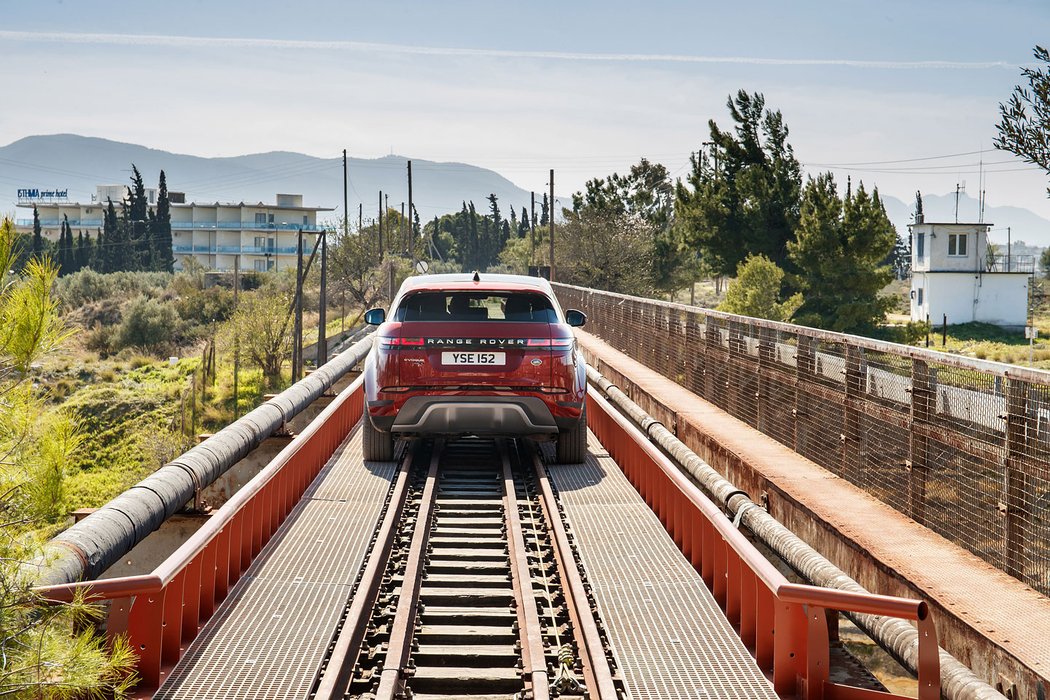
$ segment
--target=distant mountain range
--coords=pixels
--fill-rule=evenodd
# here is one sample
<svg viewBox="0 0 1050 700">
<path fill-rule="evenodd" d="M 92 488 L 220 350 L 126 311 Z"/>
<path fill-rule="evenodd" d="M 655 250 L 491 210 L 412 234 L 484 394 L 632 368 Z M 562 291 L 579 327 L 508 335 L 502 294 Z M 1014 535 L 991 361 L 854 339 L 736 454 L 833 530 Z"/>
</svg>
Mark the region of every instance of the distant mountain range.
<svg viewBox="0 0 1050 700">
<path fill-rule="evenodd" d="M 325 159 L 292 152 L 273 152 L 232 157 L 209 158 L 173 153 L 105 139 L 68 134 L 25 137 L 0 149 L 0 212 L 13 210 L 19 188 L 68 189 L 70 200 L 88 202 L 99 184 L 129 183 L 132 162 L 139 169 L 148 187 L 156 187 L 160 169 L 164 169 L 169 190 L 186 193 L 186 202 L 275 202 L 275 193 L 303 194 L 306 206 L 330 207 L 336 210 L 318 220 L 341 221 L 343 205 L 343 158 Z M 505 216 L 513 204 L 520 215 L 521 206 L 530 206 L 530 193 L 493 171 L 461 163 L 447 163 L 413 159 L 413 202 L 423 222 L 437 215 L 459 210 L 464 201 L 473 201 L 478 210 L 488 211 L 487 195 L 495 193 Z M 351 218 L 356 223 L 359 203 L 363 203 L 365 219 L 376 216 L 379 206 L 378 192 L 382 190 L 389 205 L 397 210 L 407 199 L 407 157 L 389 156 L 375 159 L 348 158 L 349 185 L 348 200 Z M 537 192 L 537 211 L 542 196 Z"/>
<path fill-rule="evenodd" d="M 342 217 L 343 183 L 341 158 L 328 159 L 281 151 L 232 157 L 208 158 L 174 153 L 105 139 L 68 134 L 29 136 L 0 148 L 0 211 L 13 211 L 18 188 L 68 189 L 71 200 L 90 201 L 98 184 L 128 183 L 132 162 L 139 168 L 147 185 L 155 187 L 160 169 L 165 169 L 169 190 L 184 192 L 188 201 L 273 202 L 276 192 L 304 194 L 304 204 L 335 209 L 326 217 L 334 223 Z M 448 163 L 413 159 L 413 199 L 422 221 L 460 209 L 464 201 L 472 201 L 479 210 L 488 211 L 487 195 L 497 194 L 503 214 L 529 206 L 531 194 L 492 170 L 461 163 Z M 356 220 L 359 203 L 363 202 L 364 219 L 374 217 L 379 206 L 378 193 L 381 189 L 394 209 L 407 199 L 407 157 L 391 156 L 374 159 L 348 158 L 350 220 Z M 995 223 L 991 240 L 1004 244 L 1009 226 L 1013 240 L 1041 247 L 1050 246 L 1050 221 L 1022 207 L 987 207 L 983 220 Z M 956 221 L 955 193 L 939 195 L 923 193 L 926 221 Z M 888 215 L 902 235 L 906 235 L 915 205 L 890 196 L 883 196 Z M 977 200 L 963 193 L 959 196 L 958 221 L 976 221 L 979 215 Z M 559 193 L 558 198 L 565 204 L 570 198 Z"/>
</svg>

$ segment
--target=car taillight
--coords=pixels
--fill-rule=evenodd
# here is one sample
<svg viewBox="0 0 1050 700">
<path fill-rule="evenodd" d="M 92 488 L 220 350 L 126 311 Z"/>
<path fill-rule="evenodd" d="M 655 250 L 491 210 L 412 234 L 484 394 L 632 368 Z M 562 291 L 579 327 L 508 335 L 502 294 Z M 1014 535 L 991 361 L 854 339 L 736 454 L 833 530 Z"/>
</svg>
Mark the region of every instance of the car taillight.
<svg viewBox="0 0 1050 700">
<path fill-rule="evenodd" d="M 555 338 L 551 339 L 543 338 L 535 338 L 526 340 L 526 346 L 531 349 L 554 349 L 554 350 L 571 348 L 575 342 L 573 338 Z"/>
<path fill-rule="evenodd" d="M 381 349 L 389 349 L 397 347 L 422 347 L 424 344 L 424 338 L 420 338 L 379 337 L 379 340 Z"/>
</svg>

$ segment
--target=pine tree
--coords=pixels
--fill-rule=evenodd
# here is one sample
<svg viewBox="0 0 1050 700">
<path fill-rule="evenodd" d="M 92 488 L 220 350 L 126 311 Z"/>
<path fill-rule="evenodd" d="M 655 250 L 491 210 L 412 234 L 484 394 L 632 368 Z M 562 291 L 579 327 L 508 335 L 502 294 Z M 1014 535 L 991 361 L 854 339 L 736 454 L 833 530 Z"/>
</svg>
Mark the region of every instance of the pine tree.
<svg viewBox="0 0 1050 700">
<path fill-rule="evenodd" d="M 539 222 L 539 226 L 547 226 L 549 223 L 549 204 L 547 195 L 545 192 L 542 199 L 541 212 Z"/>
<path fill-rule="evenodd" d="M 896 241 L 896 232 L 889 220 L 876 188 L 870 196 L 861 184 L 855 193 L 849 190 L 844 200 L 839 198 L 833 176 L 827 172 L 809 180 L 803 192 L 797 238 L 788 244 L 790 258 L 799 271 L 798 278 L 804 301 L 795 318 L 800 323 L 842 332 L 868 333 L 883 320 L 891 300 L 879 297 L 879 293 L 892 278 L 889 266 L 884 264 Z"/>
<path fill-rule="evenodd" d="M 521 218 L 517 234 L 518 238 L 524 238 L 529 234 L 530 228 L 530 222 L 527 209 L 523 206 L 522 211 Z"/>
<path fill-rule="evenodd" d="M 33 223 L 32 246 L 32 256 L 38 259 L 42 258 L 45 249 L 38 209 L 34 203 L 33 208 Z"/>
<path fill-rule="evenodd" d="M 170 205 L 165 173 L 161 169 L 159 179 L 157 204 L 155 212 L 150 215 L 150 236 L 153 252 L 153 270 L 165 272 L 172 272 L 174 268 L 174 258 L 173 254 Z"/>
<path fill-rule="evenodd" d="M 790 264 L 787 247 L 798 224 L 801 183 L 801 167 L 787 141 L 788 131 L 780 112 L 766 109 L 763 94 L 740 91 L 726 103 L 735 126 L 732 131 L 722 131 L 712 119 L 709 123 L 713 154 L 700 153 L 690 158 L 693 168 L 686 185 L 679 183 L 675 192 L 677 219 L 686 240 L 697 248 L 718 274 L 731 275 L 749 254 L 765 255 L 780 267 Z"/>
</svg>

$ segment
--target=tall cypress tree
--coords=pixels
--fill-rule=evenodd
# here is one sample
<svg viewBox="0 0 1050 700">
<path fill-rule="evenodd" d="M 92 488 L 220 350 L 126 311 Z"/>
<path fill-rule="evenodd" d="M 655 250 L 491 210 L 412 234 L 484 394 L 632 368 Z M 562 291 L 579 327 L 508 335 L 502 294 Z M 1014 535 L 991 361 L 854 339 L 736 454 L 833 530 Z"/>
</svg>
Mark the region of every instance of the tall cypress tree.
<svg viewBox="0 0 1050 700">
<path fill-rule="evenodd" d="M 96 232 L 95 243 L 91 251 L 91 268 L 98 272 L 106 272 L 106 261 L 104 257 L 106 248 L 104 238 L 103 230 L 100 226 Z"/>
<path fill-rule="evenodd" d="M 70 274 L 73 270 L 72 234 L 68 221 L 68 215 L 63 215 L 63 220 L 61 224 L 60 234 L 57 251 L 57 259 L 60 275 L 65 275 Z"/>
<path fill-rule="evenodd" d="M 84 232 L 80 230 L 76 239 L 75 256 L 75 269 L 78 271 L 89 266 L 89 252 L 86 245 L 90 242 L 90 235 L 85 239 Z"/>
<path fill-rule="evenodd" d="M 39 259 L 43 256 L 44 250 L 44 244 L 38 210 L 35 204 L 33 206 L 33 224 L 32 247 L 32 256 Z"/>
<path fill-rule="evenodd" d="M 153 270 L 165 272 L 172 272 L 174 267 L 174 260 L 172 242 L 170 205 L 165 173 L 161 169 L 159 178 L 158 195 L 156 210 L 151 215 L 150 237 L 153 251 Z"/>
<path fill-rule="evenodd" d="M 124 235 L 125 231 L 118 220 L 114 204 L 109 198 L 104 220 L 103 235 L 104 245 L 100 251 L 100 258 L 103 262 L 103 268 L 100 272 L 111 272 L 128 269 L 126 264 L 128 253 L 127 241 Z"/>
<path fill-rule="evenodd" d="M 541 211 L 539 222 L 539 226 L 547 226 L 549 222 L 549 205 L 547 193 L 544 193 L 542 198 Z"/>
<path fill-rule="evenodd" d="M 152 253 L 147 226 L 148 215 L 149 209 L 143 179 L 136 166 L 132 164 L 131 186 L 129 190 L 123 213 L 133 261 L 131 269 L 141 270 L 150 269 Z"/>
</svg>

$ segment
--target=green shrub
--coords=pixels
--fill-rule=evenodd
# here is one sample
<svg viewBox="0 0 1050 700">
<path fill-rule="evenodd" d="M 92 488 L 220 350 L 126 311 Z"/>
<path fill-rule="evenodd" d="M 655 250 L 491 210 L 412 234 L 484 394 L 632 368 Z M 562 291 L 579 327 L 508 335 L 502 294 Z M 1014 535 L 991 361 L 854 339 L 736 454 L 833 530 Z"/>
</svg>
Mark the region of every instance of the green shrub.
<svg viewBox="0 0 1050 700">
<path fill-rule="evenodd" d="M 102 274 L 90 269 L 86 269 L 59 278 L 55 286 L 56 293 L 63 307 L 68 310 L 78 308 L 84 304 L 111 298 L 128 299 L 141 295 L 152 297 L 158 296 L 167 288 L 172 278 L 172 274 L 156 272 L 118 272 Z"/>
<path fill-rule="evenodd" d="M 139 297 L 129 304 L 120 327 L 118 342 L 121 347 L 136 347 L 149 348 L 168 342 L 174 337 L 179 320 L 175 310 L 169 305 L 153 299 Z"/>
<path fill-rule="evenodd" d="M 215 286 L 204 290 L 194 290 L 181 293 L 175 303 L 175 308 L 182 319 L 195 324 L 202 324 L 225 321 L 233 314 L 233 291 L 220 286 Z"/>
</svg>

